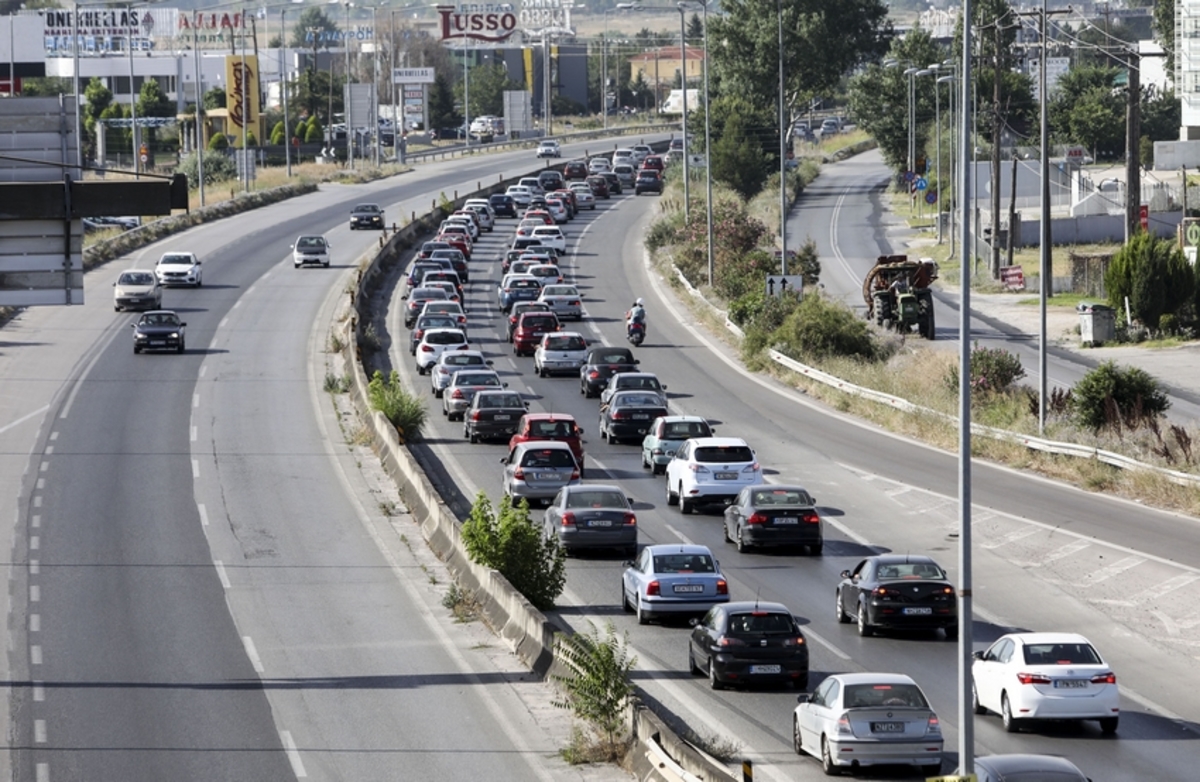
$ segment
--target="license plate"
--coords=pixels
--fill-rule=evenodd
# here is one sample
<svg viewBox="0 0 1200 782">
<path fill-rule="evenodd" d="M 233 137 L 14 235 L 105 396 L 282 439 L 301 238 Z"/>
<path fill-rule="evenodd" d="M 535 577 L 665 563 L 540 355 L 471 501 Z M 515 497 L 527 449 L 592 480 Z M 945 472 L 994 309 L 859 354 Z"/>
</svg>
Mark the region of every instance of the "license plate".
<svg viewBox="0 0 1200 782">
<path fill-rule="evenodd" d="M 704 587 L 701 585 L 675 585 L 672 590 L 676 593 L 700 593 L 704 591 Z"/>
<path fill-rule="evenodd" d="M 163 340 L 151 340 L 148 344 L 152 346 L 163 346 L 167 343 Z"/>
<path fill-rule="evenodd" d="M 648 414 L 633 414 L 631 419 L 638 420 L 644 420 L 649 418 Z"/>
<path fill-rule="evenodd" d="M 510 420 L 511 416 L 509 415 L 496 415 L 494 418 L 495 421 L 506 421 Z"/>
<path fill-rule="evenodd" d="M 716 480 L 735 480 L 737 477 L 737 473 L 733 472 L 717 472 L 714 476 Z"/>
<path fill-rule="evenodd" d="M 1054 685 L 1055 688 L 1078 688 L 1080 689 L 1088 687 L 1088 681 L 1080 679 L 1076 679 L 1074 680 L 1055 680 Z"/>
<path fill-rule="evenodd" d="M 538 479 L 543 480 L 559 480 L 559 475 L 554 472 L 546 472 L 538 474 Z"/>
<path fill-rule="evenodd" d="M 608 519 L 597 519 L 589 521 L 589 527 L 612 527 L 612 521 Z"/>
<path fill-rule="evenodd" d="M 782 669 L 780 665 L 751 665 L 748 671 L 752 674 L 780 674 Z"/>
<path fill-rule="evenodd" d="M 903 733 L 906 725 L 902 722 L 871 722 L 871 729 L 873 733 Z"/>
<path fill-rule="evenodd" d="M 773 520 L 775 525 L 798 525 L 799 521 L 798 517 L 777 517 Z"/>
<path fill-rule="evenodd" d="M 928 607 L 914 607 L 912 608 L 905 608 L 902 612 L 906 615 L 932 615 L 932 608 Z"/>
</svg>

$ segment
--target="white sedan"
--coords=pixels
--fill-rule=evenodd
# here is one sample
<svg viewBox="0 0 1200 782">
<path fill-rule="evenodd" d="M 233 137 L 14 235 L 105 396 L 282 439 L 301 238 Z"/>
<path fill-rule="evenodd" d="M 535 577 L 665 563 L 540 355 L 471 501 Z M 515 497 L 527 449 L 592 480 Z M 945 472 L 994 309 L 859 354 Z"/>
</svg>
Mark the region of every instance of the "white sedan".
<svg viewBox="0 0 1200 782">
<path fill-rule="evenodd" d="M 580 211 L 585 208 L 592 210 L 596 209 L 596 200 L 594 195 L 591 190 L 590 186 L 585 183 L 572 183 L 570 188 L 575 194 L 577 206 Z"/>
<path fill-rule="evenodd" d="M 1014 732 L 1030 720 L 1098 720 L 1102 733 L 1111 734 L 1118 730 L 1120 699 L 1115 673 L 1085 637 L 1071 633 L 1034 632 L 1008 634 L 998 639 L 984 652 L 975 652 L 972 669 L 974 710 L 978 715 L 990 711 L 1000 713 L 1006 731 Z"/>
<path fill-rule="evenodd" d="M 197 287 L 202 287 L 201 263 L 193 252 L 168 252 L 161 256 L 155 267 L 154 272 L 160 284 L 164 286 L 171 285 L 191 285 Z"/>
<path fill-rule="evenodd" d="M 588 344 L 583 335 L 577 332 L 560 331 L 546 334 L 534 353 L 534 367 L 538 377 L 545 377 L 553 373 L 562 372 L 577 374 L 580 368 L 586 360 Z"/>
<path fill-rule="evenodd" d="M 581 296 L 576 286 L 564 284 L 549 284 L 543 288 L 538 300 L 546 303 L 555 314 L 559 316 L 560 320 L 568 318 L 576 320 L 581 320 L 583 316 L 582 301 Z"/>
<path fill-rule="evenodd" d="M 506 195 L 510 196 L 519 208 L 526 208 L 530 205 L 533 195 L 532 191 L 528 187 L 521 185 L 513 185 L 506 189 Z"/>
<path fill-rule="evenodd" d="M 561 149 L 559 143 L 554 140 L 544 140 L 539 143 L 537 151 L 537 158 L 543 158 L 552 157 L 557 158 L 561 157 Z"/>
<path fill-rule="evenodd" d="M 799 696 L 793 716 L 793 748 L 797 754 L 810 754 L 820 759 L 825 775 L 837 775 L 842 768 L 879 765 L 916 765 L 925 777 L 940 773 L 944 741 L 939 720 L 919 686 L 908 675 L 889 673 L 852 673 L 834 675 L 825 679 L 812 694 Z"/>
</svg>

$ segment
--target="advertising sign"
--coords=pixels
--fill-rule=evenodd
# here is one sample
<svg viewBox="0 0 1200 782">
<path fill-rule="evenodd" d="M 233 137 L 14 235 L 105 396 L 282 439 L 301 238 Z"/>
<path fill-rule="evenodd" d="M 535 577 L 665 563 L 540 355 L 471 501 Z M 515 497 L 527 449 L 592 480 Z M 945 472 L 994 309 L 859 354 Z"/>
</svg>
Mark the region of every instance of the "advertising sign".
<svg viewBox="0 0 1200 782">
<path fill-rule="evenodd" d="M 506 40 L 516 31 L 518 23 L 517 16 L 508 5 L 473 4 L 468 5 L 464 4 L 457 9 L 453 6 L 436 6 L 441 20 L 441 41 L 457 39 L 490 42 L 498 42 Z"/>
<path fill-rule="evenodd" d="M 522 4 L 519 16 L 521 29 L 533 35 L 540 35 L 550 32 L 559 32 L 572 34 L 570 16 L 571 0 L 526 0 Z"/>
<path fill-rule="evenodd" d="M 242 147 L 246 130 L 256 131 L 260 110 L 259 73 L 256 55 L 239 56 L 226 56 L 227 107 L 229 120 L 226 134 L 229 139 L 231 146 Z"/>
<path fill-rule="evenodd" d="M 392 80 L 394 84 L 431 84 L 435 82 L 435 68 L 394 68 L 393 73 Z"/>
</svg>

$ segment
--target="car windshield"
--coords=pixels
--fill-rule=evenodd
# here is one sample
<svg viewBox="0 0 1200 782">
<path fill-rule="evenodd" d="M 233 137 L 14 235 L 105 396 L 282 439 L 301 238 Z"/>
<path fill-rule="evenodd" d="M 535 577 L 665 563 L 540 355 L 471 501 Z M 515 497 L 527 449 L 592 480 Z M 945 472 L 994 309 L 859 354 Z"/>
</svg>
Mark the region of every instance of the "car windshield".
<svg viewBox="0 0 1200 782">
<path fill-rule="evenodd" d="M 567 507 L 575 509 L 592 508 L 617 508 L 624 509 L 628 507 L 624 496 L 619 491 L 603 490 L 572 491 L 567 498 Z"/>
<path fill-rule="evenodd" d="M 903 706 L 921 708 L 927 708 L 928 704 L 923 694 L 916 685 L 899 683 L 895 684 L 847 684 L 845 688 L 844 701 L 845 708 L 863 708 Z"/>
<path fill-rule="evenodd" d="M 753 492 L 751 500 L 752 504 L 757 507 L 776 506 L 808 506 L 813 504 L 812 498 L 805 492 L 800 490 L 777 489 Z"/>
<path fill-rule="evenodd" d="M 193 261 L 191 256 L 187 254 L 165 254 L 158 263 L 166 265 L 192 265 Z"/>
<path fill-rule="evenodd" d="M 663 439 L 683 440 L 695 437 L 709 436 L 710 430 L 707 423 L 694 421 L 692 422 L 679 422 L 669 423 L 664 426 L 663 435 Z"/>
<path fill-rule="evenodd" d="M 1099 665 L 1103 662 L 1092 646 L 1086 643 L 1067 642 L 1063 643 L 1029 644 L 1024 646 L 1024 659 L 1026 664 L 1033 665 Z"/>
<path fill-rule="evenodd" d="M 760 634 L 795 634 L 796 630 L 792 617 L 786 614 L 763 612 L 750 612 L 752 613 L 735 614 L 729 617 L 727 633 L 731 635 Z"/>
<path fill-rule="evenodd" d="M 654 573 L 712 573 L 716 572 L 715 564 L 711 556 L 707 554 L 666 554 L 653 556 Z"/>
<path fill-rule="evenodd" d="M 121 285 L 154 285 L 154 276 L 148 273 L 142 272 L 125 272 L 119 278 L 118 283 Z"/>
<path fill-rule="evenodd" d="M 180 322 L 177 316 L 172 313 L 149 313 L 144 315 L 141 321 L 143 325 L 160 326 L 178 326 Z"/>
<path fill-rule="evenodd" d="M 574 458 L 569 451 L 560 449 L 540 449 L 528 451 L 524 456 L 521 463 L 521 467 L 546 468 L 575 468 Z"/>
<path fill-rule="evenodd" d="M 323 238 L 319 237 L 301 237 L 296 246 L 301 249 L 321 249 L 325 247 L 325 242 Z"/>
<path fill-rule="evenodd" d="M 734 446 L 712 446 L 702 447 L 695 450 L 695 461 L 703 463 L 711 463 L 752 462 L 754 458 L 751 449 L 747 446 Z"/>
<path fill-rule="evenodd" d="M 425 335 L 425 341 L 430 344 L 445 345 L 458 344 L 466 341 L 461 332 L 453 331 L 435 331 Z"/>
<path fill-rule="evenodd" d="M 546 339 L 545 348 L 551 350 L 576 351 L 584 349 L 585 345 L 584 339 L 579 336 L 573 336 L 569 337 L 550 337 Z"/>
<path fill-rule="evenodd" d="M 354 212 L 363 213 L 378 213 L 382 210 L 376 205 L 365 204 L 363 205 L 359 205 L 354 208 Z"/>
<path fill-rule="evenodd" d="M 880 565 L 878 577 L 882 579 L 945 579 L 945 574 L 940 567 L 932 563 L 924 562 L 911 563 L 907 562 L 898 562 Z"/>
</svg>

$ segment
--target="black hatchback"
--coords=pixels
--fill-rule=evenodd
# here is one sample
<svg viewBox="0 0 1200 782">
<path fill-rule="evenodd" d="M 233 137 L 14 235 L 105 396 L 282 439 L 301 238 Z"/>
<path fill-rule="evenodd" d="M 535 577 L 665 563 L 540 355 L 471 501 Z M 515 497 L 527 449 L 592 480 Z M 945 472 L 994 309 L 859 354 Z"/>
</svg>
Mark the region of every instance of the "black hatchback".
<svg viewBox="0 0 1200 782">
<path fill-rule="evenodd" d="M 497 217 L 501 216 L 515 218 L 518 216 L 517 206 L 512 197 L 506 194 L 492 194 L 488 200 L 490 205 Z"/>
<path fill-rule="evenodd" d="M 607 384 L 610 377 L 619 372 L 634 372 L 639 362 L 628 348 L 604 346 L 597 346 L 589 350 L 585 362 L 580 371 L 580 393 L 587 397 L 596 397 Z"/>
<path fill-rule="evenodd" d="M 791 612 L 783 604 L 757 601 L 720 603 L 711 609 L 695 624 L 689 640 L 688 663 L 690 673 L 708 676 L 711 687 L 718 690 L 730 685 L 775 684 L 791 684 L 798 689 L 807 690 L 809 667 L 809 651 L 806 641 Z"/>
</svg>

